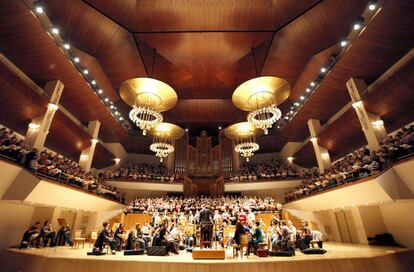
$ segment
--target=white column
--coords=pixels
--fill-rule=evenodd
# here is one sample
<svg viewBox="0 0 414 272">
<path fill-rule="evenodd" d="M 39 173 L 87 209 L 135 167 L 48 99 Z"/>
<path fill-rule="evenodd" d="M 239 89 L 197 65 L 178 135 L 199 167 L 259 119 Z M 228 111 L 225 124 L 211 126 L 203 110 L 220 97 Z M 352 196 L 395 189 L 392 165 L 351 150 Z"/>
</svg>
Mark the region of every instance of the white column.
<svg viewBox="0 0 414 272">
<path fill-rule="evenodd" d="M 91 167 L 95 149 L 96 145 L 97 144 L 99 140 L 97 139 L 100 127 L 100 122 L 96 120 L 94 121 L 89 122 L 88 127 L 88 133 L 92 136 L 91 145 L 87 148 L 82 151 L 80 156 L 79 163 L 80 167 L 87 172 L 89 171 Z"/>
<path fill-rule="evenodd" d="M 331 161 L 330 156 L 328 150 L 318 144 L 318 141 L 317 137 L 321 129 L 320 120 L 310 119 L 308 121 L 308 125 L 311 137 L 311 142 L 312 142 L 320 173 L 324 173 L 325 169 L 329 168 L 331 165 Z"/>
<path fill-rule="evenodd" d="M 46 112 L 42 115 L 32 120 L 33 121 L 29 124 L 25 139 L 26 143 L 31 147 L 39 150 L 43 149 L 46 138 L 49 132 L 49 129 L 54 117 L 55 113 L 58 109 L 58 105 L 64 86 L 59 80 L 56 81 L 48 82 L 44 89 L 45 93 L 50 93 L 51 96 Z"/>
<path fill-rule="evenodd" d="M 361 98 L 361 94 L 367 87 L 363 80 L 354 78 L 350 78 L 346 83 L 347 88 L 353 103 L 352 105 L 356 112 L 369 147 L 370 151 L 375 151 L 379 149 L 381 140 L 386 137 L 387 133 L 383 124 L 382 120 L 377 116 L 366 111 L 363 102 Z"/>
</svg>

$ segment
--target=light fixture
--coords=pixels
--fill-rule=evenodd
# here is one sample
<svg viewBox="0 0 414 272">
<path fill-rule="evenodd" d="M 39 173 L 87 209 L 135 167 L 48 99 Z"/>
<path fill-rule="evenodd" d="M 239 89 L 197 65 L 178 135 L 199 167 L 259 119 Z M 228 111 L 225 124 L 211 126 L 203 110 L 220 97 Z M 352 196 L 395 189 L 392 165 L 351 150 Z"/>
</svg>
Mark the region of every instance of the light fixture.
<svg viewBox="0 0 414 272">
<path fill-rule="evenodd" d="M 84 69 L 83 72 L 83 74 L 87 75 L 89 72 L 87 69 Z"/>
<path fill-rule="evenodd" d="M 353 30 L 359 30 L 361 28 L 361 24 L 359 23 L 355 23 L 353 28 L 355 29 Z"/>
<path fill-rule="evenodd" d="M 359 17 L 355 23 L 354 24 L 353 29 L 355 30 L 359 30 L 362 26 L 364 22 L 364 18 L 363 17 Z"/>
<path fill-rule="evenodd" d="M 29 123 L 28 127 L 31 129 L 35 130 L 40 128 L 40 125 L 35 123 Z"/>
<path fill-rule="evenodd" d="M 317 137 L 311 137 L 310 140 L 312 143 L 316 143 L 317 141 Z"/>
<path fill-rule="evenodd" d="M 102 88 L 101 90 L 100 88 L 98 91 L 99 94 L 102 94 L 103 92 Z"/>
<path fill-rule="evenodd" d="M 324 73 L 328 70 L 324 67 L 321 68 L 321 73 Z"/>
<path fill-rule="evenodd" d="M 314 87 L 316 84 L 316 83 L 312 81 L 310 84 L 310 86 Z"/>
<path fill-rule="evenodd" d="M 66 43 L 62 46 L 66 49 L 69 50 L 70 49 L 70 45 L 67 43 Z"/>
<path fill-rule="evenodd" d="M 310 87 L 309 89 L 308 87 L 306 90 L 307 93 L 310 93 L 311 91 Z"/>
<path fill-rule="evenodd" d="M 298 102 L 295 102 L 294 104 L 296 107 L 300 105 Z"/>
<path fill-rule="evenodd" d="M 109 101 L 109 98 L 105 98 L 104 101 L 107 102 Z"/>
<path fill-rule="evenodd" d="M 154 152 L 156 156 L 160 158 L 160 162 L 170 154 L 174 152 L 174 141 L 180 138 L 184 135 L 184 130 L 180 127 L 176 125 L 169 123 L 158 123 L 155 127 L 151 128 L 150 132 L 153 136 L 153 142 L 150 146 L 150 150 Z"/>
<path fill-rule="evenodd" d="M 376 1 L 371 1 L 369 4 L 368 8 L 371 12 L 372 11 L 376 9 Z"/>
<path fill-rule="evenodd" d="M 361 101 L 357 101 L 353 103 L 352 106 L 355 110 L 356 109 L 362 106 L 363 104 L 363 102 Z"/>
<path fill-rule="evenodd" d="M 119 164 L 121 160 L 120 158 L 115 158 L 114 160 L 116 164 Z"/>
<path fill-rule="evenodd" d="M 184 130 L 187 132 L 190 130 L 187 128 Z"/>
<path fill-rule="evenodd" d="M 371 124 L 376 127 L 380 127 L 384 125 L 384 121 L 382 120 L 377 120 L 371 123 Z"/>
<path fill-rule="evenodd" d="M 135 78 L 124 81 L 120 88 L 120 96 L 127 104 L 133 107 L 129 114 L 129 118 L 143 131 L 143 135 L 146 135 L 147 130 L 149 130 L 153 128 L 163 121 L 163 117 L 161 113 L 162 112 L 172 108 L 176 104 L 178 99 L 175 91 L 167 84 L 161 81 L 151 78 L 146 78 L 143 77 L 139 78 Z"/>
<path fill-rule="evenodd" d="M 55 27 L 54 26 L 51 30 L 52 33 L 56 35 L 60 34 L 59 33 L 59 29 Z"/>
<path fill-rule="evenodd" d="M 262 130 L 257 129 L 254 125 L 248 122 L 237 123 L 232 125 L 225 129 L 225 136 L 230 139 L 234 140 L 235 144 L 235 151 L 238 153 L 248 161 L 260 147 L 255 141 L 256 137 L 261 134 Z"/>
<path fill-rule="evenodd" d="M 342 40 L 340 43 L 341 47 L 345 47 L 348 43 L 346 40 Z"/>
<path fill-rule="evenodd" d="M 117 111 L 116 110 L 115 115 L 119 115 L 119 112 Z"/>
<path fill-rule="evenodd" d="M 304 100 L 306 98 L 304 96 L 300 96 L 300 100 Z"/>
<path fill-rule="evenodd" d="M 122 116 L 118 119 L 121 121 L 125 120 L 124 119 Z"/>
<path fill-rule="evenodd" d="M 98 139 L 91 139 L 92 144 L 96 144 L 100 141 Z"/>
<path fill-rule="evenodd" d="M 287 116 L 285 116 L 284 119 L 288 120 L 290 118 Z"/>
<path fill-rule="evenodd" d="M 288 162 L 291 163 L 293 162 L 294 158 L 292 157 L 287 157 Z"/>
<path fill-rule="evenodd" d="M 323 153 L 321 154 L 322 158 L 327 159 L 329 158 L 329 153 Z"/>
<path fill-rule="evenodd" d="M 92 80 L 91 83 L 92 85 L 96 85 L 96 81 L 94 80 Z"/>
<path fill-rule="evenodd" d="M 49 103 L 48 105 L 48 109 L 55 111 L 59 108 L 59 106 L 53 103 Z"/>
<path fill-rule="evenodd" d="M 41 6 L 36 6 L 35 9 L 36 13 L 41 14 L 42 14 L 44 10 L 43 9 Z"/>
<path fill-rule="evenodd" d="M 73 60 L 77 63 L 81 62 L 80 61 L 79 57 L 75 57 Z"/>
<path fill-rule="evenodd" d="M 88 159 L 88 155 L 82 154 L 81 153 L 80 158 L 81 160 L 85 160 Z"/>
<path fill-rule="evenodd" d="M 290 114 L 293 114 L 293 110 L 292 111 L 291 109 Z"/>
<path fill-rule="evenodd" d="M 223 128 L 220 126 L 217 128 L 220 130 Z"/>
</svg>

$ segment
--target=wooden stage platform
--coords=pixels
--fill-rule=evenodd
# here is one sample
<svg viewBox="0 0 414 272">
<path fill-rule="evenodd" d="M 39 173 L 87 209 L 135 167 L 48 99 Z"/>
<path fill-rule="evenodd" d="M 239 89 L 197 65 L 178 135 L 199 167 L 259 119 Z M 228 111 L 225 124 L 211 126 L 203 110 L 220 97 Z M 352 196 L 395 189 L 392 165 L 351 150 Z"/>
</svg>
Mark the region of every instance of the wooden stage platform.
<svg viewBox="0 0 414 272">
<path fill-rule="evenodd" d="M 73 272 L 88 272 L 92 271 L 103 272 L 111 271 L 134 272 L 144 271 L 149 272 L 155 271 L 160 272 L 188 271 L 219 272 L 254 272 L 259 271 L 268 272 L 272 271 L 289 272 L 316 272 L 320 271 L 327 272 L 341 271 L 352 272 L 401 272 L 414 271 L 414 250 L 408 250 L 400 248 L 374 247 L 359 245 L 331 243 L 326 243 L 325 248 L 328 252 L 324 255 L 305 255 L 299 252 L 293 257 L 273 257 L 261 258 L 254 256 L 233 258 L 231 249 L 226 249 L 226 260 L 193 260 L 190 253 L 181 251 L 179 255 L 160 257 L 143 255 L 139 256 L 124 256 L 119 251 L 116 255 L 94 256 L 87 256 L 86 252 L 91 249 L 73 249 L 65 247 L 21 250 L 15 249 L 9 249 L 2 252 L 0 256 L 0 271 L 42 272 L 46 271 Z"/>
</svg>

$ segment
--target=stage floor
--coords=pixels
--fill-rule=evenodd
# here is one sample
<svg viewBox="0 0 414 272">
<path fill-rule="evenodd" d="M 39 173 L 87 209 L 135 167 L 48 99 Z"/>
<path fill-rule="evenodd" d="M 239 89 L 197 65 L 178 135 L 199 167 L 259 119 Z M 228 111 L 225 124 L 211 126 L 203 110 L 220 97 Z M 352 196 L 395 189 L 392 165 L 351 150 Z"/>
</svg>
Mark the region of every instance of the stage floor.
<svg viewBox="0 0 414 272">
<path fill-rule="evenodd" d="M 226 260 L 192 260 L 192 254 L 180 250 L 180 254 L 162 257 L 142 255 L 138 256 L 125 256 L 119 251 L 116 255 L 92 256 L 87 256 L 86 252 L 91 251 L 89 247 L 82 249 L 73 249 L 66 247 L 19 250 L 17 249 L 8 249 L 1 254 L 0 268 L 12 271 L 74 271 L 78 272 L 85 271 L 98 271 L 102 272 L 111 271 L 145 271 L 190 271 L 196 271 L 200 269 L 217 272 L 224 271 L 280 271 L 295 271 L 300 268 L 298 271 L 365 271 L 414 271 L 414 251 L 400 248 L 380 247 L 375 247 L 363 245 L 332 243 L 327 242 L 323 244 L 328 253 L 324 255 L 306 255 L 297 251 L 295 257 L 274 257 L 260 258 L 254 255 L 233 258 L 231 248 L 226 249 Z"/>
</svg>

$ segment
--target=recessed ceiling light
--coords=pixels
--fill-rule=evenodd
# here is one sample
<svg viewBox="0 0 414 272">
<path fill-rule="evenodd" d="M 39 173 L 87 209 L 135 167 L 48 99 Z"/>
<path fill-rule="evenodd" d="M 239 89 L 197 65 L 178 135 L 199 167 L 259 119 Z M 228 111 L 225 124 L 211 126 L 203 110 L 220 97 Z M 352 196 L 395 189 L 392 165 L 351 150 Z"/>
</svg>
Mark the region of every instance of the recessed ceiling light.
<svg viewBox="0 0 414 272">
<path fill-rule="evenodd" d="M 361 24 L 359 23 L 355 23 L 353 28 L 355 29 L 353 30 L 359 30 L 361 28 Z"/>
<path fill-rule="evenodd" d="M 66 43 L 62 46 L 64 46 L 64 48 L 68 50 L 69 48 L 70 50 L 70 45 L 67 43 Z"/>
<path fill-rule="evenodd" d="M 313 86 L 311 87 L 315 86 L 315 82 L 312 81 L 310 84 L 310 86 Z"/>
<path fill-rule="evenodd" d="M 90 72 L 86 69 L 84 69 L 83 72 L 85 75 L 89 73 Z"/>
<path fill-rule="evenodd" d="M 300 99 L 303 100 L 306 98 L 304 96 L 300 96 Z"/>
<path fill-rule="evenodd" d="M 111 104 L 110 109 L 114 109 L 114 106 L 112 105 Z"/>
<path fill-rule="evenodd" d="M 56 35 L 59 34 L 59 29 L 55 27 L 51 29 L 52 33 Z"/>
<path fill-rule="evenodd" d="M 328 70 L 324 67 L 322 67 L 321 70 L 322 73 L 324 73 Z"/>
<path fill-rule="evenodd" d="M 98 91 L 99 94 L 102 94 L 103 92 L 102 88 L 101 90 L 100 88 Z"/>
<path fill-rule="evenodd" d="M 312 89 L 308 88 L 306 90 L 307 93 L 311 92 L 311 90 Z"/>
<path fill-rule="evenodd" d="M 79 57 L 75 57 L 74 60 L 76 63 L 79 63 L 80 61 Z"/>
<path fill-rule="evenodd" d="M 299 106 L 300 104 L 297 102 L 294 103 L 295 106 Z"/>
<path fill-rule="evenodd" d="M 125 119 L 122 117 L 119 118 L 120 122 L 121 121 Z"/>
<path fill-rule="evenodd" d="M 345 40 L 342 40 L 340 43 L 341 46 L 344 47 L 349 43 Z"/>
<path fill-rule="evenodd" d="M 288 120 L 290 118 L 287 116 L 285 116 L 284 119 Z"/>
<path fill-rule="evenodd" d="M 43 8 L 41 6 L 37 6 L 35 9 L 35 10 L 38 14 L 42 14 L 43 12 Z"/>
<path fill-rule="evenodd" d="M 94 80 L 92 80 L 91 83 L 92 85 L 96 85 L 96 81 Z"/>
<path fill-rule="evenodd" d="M 290 114 L 293 114 L 293 110 L 292 111 L 291 109 Z"/>
<path fill-rule="evenodd" d="M 223 128 L 220 126 L 217 128 L 220 130 Z"/>
<path fill-rule="evenodd" d="M 107 102 L 110 100 L 107 98 L 105 98 L 104 101 Z"/>
<path fill-rule="evenodd" d="M 376 4 L 375 3 L 371 3 L 368 7 L 370 11 L 372 11 L 376 9 Z"/>
<path fill-rule="evenodd" d="M 116 110 L 115 115 L 119 115 L 119 112 L 117 111 Z"/>
<path fill-rule="evenodd" d="M 189 131 L 187 127 L 185 130 L 187 133 Z"/>
</svg>

